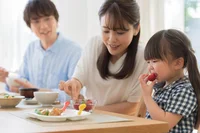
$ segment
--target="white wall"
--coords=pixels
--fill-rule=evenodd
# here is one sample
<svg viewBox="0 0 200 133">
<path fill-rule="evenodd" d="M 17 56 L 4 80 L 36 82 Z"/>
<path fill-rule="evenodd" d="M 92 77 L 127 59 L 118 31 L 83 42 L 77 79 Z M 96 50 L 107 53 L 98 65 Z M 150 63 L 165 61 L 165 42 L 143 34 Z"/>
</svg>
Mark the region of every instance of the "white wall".
<svg viewBox="0 0 200 133">
<path fill-rule="evenodd" d="M 164 27 L 167 28 L 171 28 L 180 29 L 178 30 L 184 31 L 184 0 L 167 0 L 169 1 L 165 1 L 164 13 L 165 17 Z"/>
<path fill-rule="evenodd" d="M 88 39 L 92 36 L 99 34 L 100 30 L 99 24 L 98 13 L 99 8 L 103 1 L 104 0 L 97 0 L 99 1 L 91 0 L 53 0 L 57 8 L 60 15 L 59 25 L 58 29 L 67 37 L 77 42 L 82 46 L 84 46 Z"/>
</svg>

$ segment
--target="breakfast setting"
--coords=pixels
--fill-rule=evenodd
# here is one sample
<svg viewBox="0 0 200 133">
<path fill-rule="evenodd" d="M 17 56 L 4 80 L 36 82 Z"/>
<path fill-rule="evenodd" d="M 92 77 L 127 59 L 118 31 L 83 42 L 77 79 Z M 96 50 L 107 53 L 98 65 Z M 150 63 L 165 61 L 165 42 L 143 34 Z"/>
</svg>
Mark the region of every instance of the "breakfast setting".
<svg viewBox="0 0 200 133">
<path fill-rule="evenodd" d="M 68 100 L 63 102 L 63 103 L 58 100 L 59 94 L 58 92 L 54 92 L 50 91 L 51 92 L 42 91 L 38 88 L 20 88 L 18 93 L 10 92 L 6 92 L 1 83 L 0 94 L 0 116 L 2 119 L 6 119 L 6 117 L 12 118 L 13 121 L 18 121 L 14 127 L 17 127 L 20 123 L 27 126 L 22 130 L 29 133 L 31 129 L 34 132 L 40 132 L 44 130 L 46 132 L 54 131 L 55 132 L 67 131 L 71 131 L 76 128 L 77 132 L 83 131 L 82 132 L 94 131 L 98 130 L 95 128 L 103 128 L 103 130 L 111 130 L 107 125 L 112 125 L 118 127 L 120 123 L 125 126 L 124 124 L 129 123 L 129 124 L 133 123 L 134 124 L 137 119 L 123 115 L 101 111 L 94 108 L 98 105 L 98 101 L 95 99 L 88 99 L 83 96 L 78 97 L 82 99 L 73 100 L 72 98 Z M 10 132 L 23 131 L 17 128 L 8 128 L 1 126 L 2 131 Z M 8 83 L 13 86 L 20 86 L 14 81 L 20 77 L 16 77 L 10 79 L 14 79 Z M 139 121 L 142 125 L 142 121 L 139 117 Z M 10 121 L 4 120 L 5 124 Z M 159 126 L 163 125 L 165 123 L 160 123 Z M 33 128 L 39 126 L 43 126 L 39 128 Z M 90 125 L 94 125 L 95 129 Z M 45 127 L 49 127 L 47 131 Z M 33 126 L 34 123 L 37 126 Z M 17 120 L 20 118 L 20 121 Z M 70 128 L 66 127 L 70 126 Z"/>
<path fill-rule="evenodd" d="M 95 107 L 97 102 L 96 100 L 88 99 L 84 99 L 72 100 L 72 99 L 63 103 L 62 104 L 59 100 L 58 102 L 58 97 L 59 93 L 57 92 L 49 92 L 41 91 L 40 92 L 38 88 L 20 88 L 18 93 L 8 93 L 4 92 L 0 93 L 0 108 L 3 109 L 25 108 L 35 108 L 34 111 L 30 111 L 27 116 L 33 118 L 43 121 L 51 121 L 55 122 L 56 121 L 77 120 L 82 120 L 87 118 L 87 116 L 91 114 Z M 6 78 L 8 85 L 16 87 L 21 87 L 14 81 L 20 77 L 17 76 L 10 76 Z"/>
<path fill-rule="evenodd" d="M 0 79 L 0 132 L 5 133 L 200 133 L 200 45 L 198 45 L 200 30 L 200 0 L 78 0 L 0 0 L 0 30 Z"/>
</svg>

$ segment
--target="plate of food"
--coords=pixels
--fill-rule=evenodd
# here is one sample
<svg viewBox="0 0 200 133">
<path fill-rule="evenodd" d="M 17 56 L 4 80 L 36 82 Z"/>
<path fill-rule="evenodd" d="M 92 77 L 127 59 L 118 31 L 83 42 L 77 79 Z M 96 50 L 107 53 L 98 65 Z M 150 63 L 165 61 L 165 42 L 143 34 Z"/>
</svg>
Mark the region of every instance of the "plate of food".
<svg viewBox="0 0 200 133">
<path fill-rule="evenodd" d="M 36 109 L 33 111 L 28 113 L 29 117 L 38 119 L 42 121 L 54 122 L 70 120 L 82 120 L 87 118 L 91 113 L 89 112 L 84 111 L 80 110 L 70 109 L 66 109 L 66 108 L 69 104 L 69 102 L 66 102 L 63 108 L 57 108 L 53 107 L 52 109 Z"/>
<path fill-rule="evenodd" d="M 0 94 L 0 104 L 1 108 L 13 108 L 19 104 L 22 99 L 24 99 L 24 96 L 11 95 L 7 93 L 3 93 L 5 94 Z"/>
</svg>

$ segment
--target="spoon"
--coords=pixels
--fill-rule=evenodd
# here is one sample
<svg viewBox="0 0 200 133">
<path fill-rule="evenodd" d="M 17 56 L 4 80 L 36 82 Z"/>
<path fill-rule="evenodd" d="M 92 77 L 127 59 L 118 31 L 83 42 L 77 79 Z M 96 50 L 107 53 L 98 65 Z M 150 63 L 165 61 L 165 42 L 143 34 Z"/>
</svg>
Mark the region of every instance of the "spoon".
<svg viewBox="0 0 200 133">
<path fill-rule="evenodd" d="M 66 101 L 64 104 L 63 108 L 59 110 L 61 110 L 63 112 L 64 112 L 70 103 L 70 101 Z"/>
<path fill-rule="evenodd" d="M 86 104 L 80 104 L 79 106 L 79 110 L 78 115 L 81 115 L 82 111 L 86 108 Z"/>
</svg>

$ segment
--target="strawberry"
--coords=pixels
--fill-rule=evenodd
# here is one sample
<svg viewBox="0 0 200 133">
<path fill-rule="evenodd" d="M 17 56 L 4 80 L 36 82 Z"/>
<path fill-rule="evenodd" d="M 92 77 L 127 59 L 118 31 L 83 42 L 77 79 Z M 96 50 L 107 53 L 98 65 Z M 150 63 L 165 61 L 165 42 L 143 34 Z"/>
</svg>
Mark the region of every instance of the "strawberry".
<svg viewBox="0 0 200 133">
<path fill-rule="evenodd" d="M 154 81 L 156 79 L 157 75 L 156 73 L 153 73 L 149 75 L 148 78 L 149 81 Z"/>
<path fill-rule="evenodd" d="M 86 106 L 87 105 L 85 109 L 85 111 L 88 111 L 92 109 L 93 105 L 93 104 L 92 100 L 88 99 L 86 102 Z"/>
<path fill-rule="evenodd" d="M 79 105 L 85 103 L 86 104 L 86 108 L 83 110 L 88 111 L 89 111 L 93 108 L 93 104 L 92 100 L 88 99 L 89 100 L 84 100 L 75 102 L 74 105 L 74 109 L 79 110 Z"/>
<path fill-rule="evenodd" d="M 79 107 L 80 103 L 79 102 L 75 102 L 74 107 L 74 109 L 79 110 Z"/>
<path fill-rule="evenodd" d="M 92 104 L 92 100 L 88 99 L 86 102 L 86 104 Z"/>
</svg>

